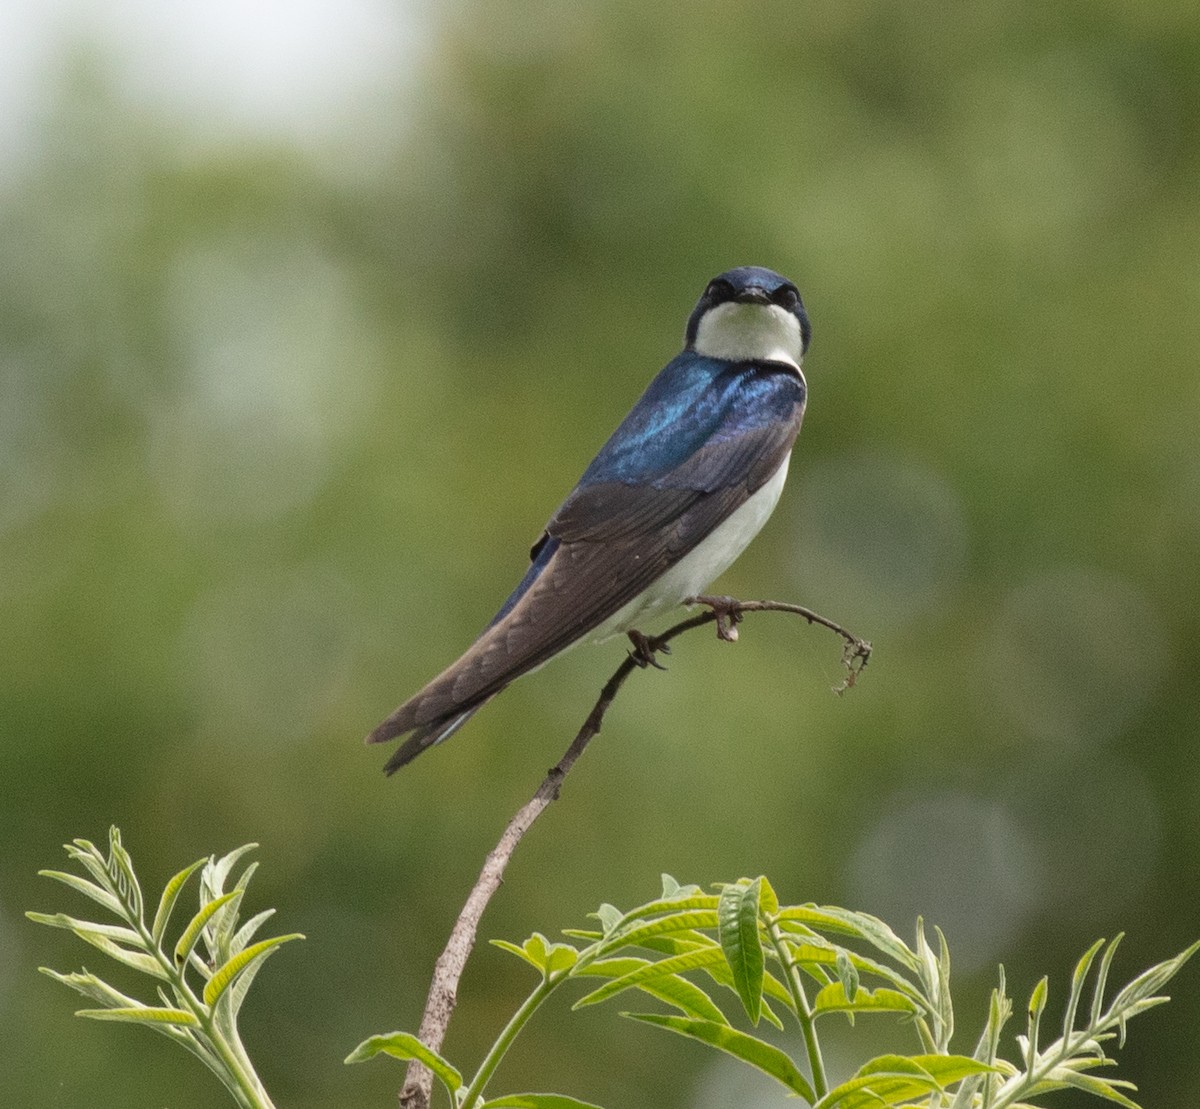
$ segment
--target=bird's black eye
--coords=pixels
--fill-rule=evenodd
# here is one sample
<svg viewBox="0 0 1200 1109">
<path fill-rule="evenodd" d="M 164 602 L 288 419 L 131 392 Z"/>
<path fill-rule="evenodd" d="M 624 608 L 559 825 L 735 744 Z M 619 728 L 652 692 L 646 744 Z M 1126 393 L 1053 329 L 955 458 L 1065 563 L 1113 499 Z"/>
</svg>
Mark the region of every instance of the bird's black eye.
<svg viewBox="0 0 1200 1109">
<path fill-rule="evenodd" d="M 735 295 L 732 285 L 724 279 L 714 279 L 709 284 L 705 292 L 705 299 L 718 303 L 732 299 Z"/>
<path fill-rule="evenodd" d="M 799 292 L 791 285 L 783 285 L 770 296 L 774 303 L 789 312 L 794 312 L 800 304 Z"/>
</svg>

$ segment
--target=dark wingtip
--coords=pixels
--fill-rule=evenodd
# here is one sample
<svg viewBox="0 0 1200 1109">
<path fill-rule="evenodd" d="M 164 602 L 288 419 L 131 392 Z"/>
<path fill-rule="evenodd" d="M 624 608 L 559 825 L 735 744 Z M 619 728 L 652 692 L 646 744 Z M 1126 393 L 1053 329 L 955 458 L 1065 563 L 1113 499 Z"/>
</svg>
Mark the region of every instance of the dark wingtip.
<svg viewBox="0 0 1200 1109">
<path fill-rule="evenodd" d="M 410 723 L 406 725 L 400 720 L 401 714 L 406 712 L 407 705 L 396 710 L 370 732 L 364 739 L 365 744 L 372 745 L 390 741 L 412 729 L 413 725 Z"/>
<path fill-rule="evenodd" d="M 384 774 L 389 777 L 406 765 L 430 745 L 425 734 L 419 733 L 407 741 L 393 753 L 383 768 Z"/>
</svg>

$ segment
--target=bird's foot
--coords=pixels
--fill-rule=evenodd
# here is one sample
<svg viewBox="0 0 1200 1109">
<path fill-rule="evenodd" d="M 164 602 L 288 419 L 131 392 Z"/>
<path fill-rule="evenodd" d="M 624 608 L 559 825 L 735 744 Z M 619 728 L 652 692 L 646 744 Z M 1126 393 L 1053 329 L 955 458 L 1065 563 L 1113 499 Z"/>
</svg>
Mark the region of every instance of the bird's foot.
<svg viewBox="0 0 1200 1109">
<path fill-rule="evenodd" d="M 631 629 L 626 633 L 633 646 L 633 650 L 629 652 L 630 656 L 636 664 L 643 669 L 650 666 L 663 671 L 668 669 L 656 660 L 655 653 L 671 654 L 668 644 L 659 643 L 654 639 L 635 629 Z"/>
<path fill-rule="evenodd" d="M 718 639 L 725 642 L 736 642 L 738 638 L 738 631 L 736 626 L 743 618 L 741 603 L 733 597 L 722 595 L 699 595 L 685 599 L 684 603 L 690 605 L 697 604 L 707 606 L 714 614 Z"/>
</svg>

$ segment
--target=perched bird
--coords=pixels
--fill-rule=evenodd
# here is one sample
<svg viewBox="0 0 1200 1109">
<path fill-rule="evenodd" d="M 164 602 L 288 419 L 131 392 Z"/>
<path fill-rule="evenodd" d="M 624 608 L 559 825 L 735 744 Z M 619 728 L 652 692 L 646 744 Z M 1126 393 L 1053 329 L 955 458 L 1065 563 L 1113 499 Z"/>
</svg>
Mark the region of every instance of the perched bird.
<svg viewBox="0 0 1200 1109">
<path fill-rule="evenodd" d="M 800 367 L 812 330 L 796 286 L 779 274 L 761 267 L 738 267 L 710 281 L 687 322 L 684 350 L 664 367 L 599 452 L 533 545 L 528 572 L 469 650 L 390 715 L 366 739 L 374 744 L 412 733 L 385 765 L 389 774 L 454 733 L 482 705 L 515 680 L 585 638 L 599 641 L 624 631 L 644 654 L 647 641 L 634 624 L 699 593 L 731 564 L 763 526 L 779 499 L 805 406 L 806 384 Z"/>
</svg>

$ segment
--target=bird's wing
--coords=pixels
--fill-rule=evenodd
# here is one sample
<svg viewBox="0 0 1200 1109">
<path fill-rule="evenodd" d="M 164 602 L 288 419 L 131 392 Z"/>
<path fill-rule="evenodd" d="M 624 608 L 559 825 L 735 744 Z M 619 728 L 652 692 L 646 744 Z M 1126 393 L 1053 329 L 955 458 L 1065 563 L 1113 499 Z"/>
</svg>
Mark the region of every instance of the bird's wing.
<svg viewBox="0 0 1200 1109">
<path fill-rule="evenodd" d="M 548 523 L 529 573 L 495 619 L 465 654 L 386 719 L 368 738 L 379 743 L 416 729 L 417 733 L 393 757 L 388 769 L 402 765 L 440 737 L 441 728 L 585 635 L 634 598 L 699 543 L 770 478 L 792 447 L 803 414 L 804 388 L 788 375 L 759 367 L 739 367 L 746 374 L 756 374 L 753 391 L 728 389 L 700 444 L 680 458 L 666 431 L 650 444 L 639 476 L 624 467 L 611 478 L 596 463 Z M 763 406 L 764 382 L 775 403 Z M 663 469 L 662 458 L 675 463 Z"/>
</svg>

